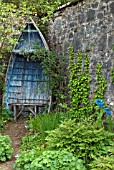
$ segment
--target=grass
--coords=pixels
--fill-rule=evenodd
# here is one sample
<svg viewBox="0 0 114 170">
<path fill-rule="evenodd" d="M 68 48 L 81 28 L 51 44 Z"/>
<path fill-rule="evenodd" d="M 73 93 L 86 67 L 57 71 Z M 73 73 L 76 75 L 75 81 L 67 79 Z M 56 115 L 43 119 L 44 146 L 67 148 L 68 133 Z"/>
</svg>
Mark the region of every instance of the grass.
<svg viewBox="0 0 114 170">
<path fill-rule="evenodd" d="M 39 133 L 41 137 L 42 140 L 44 140 L 47 135 L 46 131 L 47 131 L 51 130 L 50 131 L 58 127 L 61 122 L 70 117 L 70 115 L 66 113 L 61 112 L 57 112 L 55 113 L 50 113 L 40 114 L 35 117 L 37 118 L 30 118 L 29 126 L 30 130 L 34 131 L 35 133 Z"/>
</svg>

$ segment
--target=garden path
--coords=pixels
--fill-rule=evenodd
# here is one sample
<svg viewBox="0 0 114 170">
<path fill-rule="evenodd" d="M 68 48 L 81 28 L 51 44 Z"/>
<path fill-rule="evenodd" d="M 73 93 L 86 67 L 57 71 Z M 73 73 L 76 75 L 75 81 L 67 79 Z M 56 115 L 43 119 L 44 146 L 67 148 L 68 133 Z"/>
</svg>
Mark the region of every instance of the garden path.
<svg viewBox="0 0 114 170">
<path fill-rule="evenodd" d="M 12 121 L 13 122 L 8 122 L 6 126 L 6 128 L 2 133 L 2 135 L 9 135 L 12 142 L 12 147 L 14 148 L 14 152 L 12 156 L 12 159 L 9 161 L 4 162 L 6 163 L 0 163 L 0 170 L 12 170 L 12 166 L 14 163 L 16 159 L 16 155 L 18 154 L 21 143 L 21 140 L 24 135 L 25 137 L 25 135 L 27 131 L 26 127 L 25 129 L 26 124 L 25 120 L 20 120 L 16 123 Z"/>
</svg>

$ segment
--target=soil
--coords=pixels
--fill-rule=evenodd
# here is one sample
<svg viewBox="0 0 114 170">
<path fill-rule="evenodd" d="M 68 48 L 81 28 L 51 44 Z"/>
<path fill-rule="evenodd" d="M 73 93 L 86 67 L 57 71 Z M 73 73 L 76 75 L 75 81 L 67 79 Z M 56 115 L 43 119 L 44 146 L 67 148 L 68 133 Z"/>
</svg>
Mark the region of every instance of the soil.
<svg viewBox="0 0 114 170">
<path fill-rule="evenodd" d="M 2 133 L 2 135 L 9 135 L 12 142 L 12 146 L 14 149 L 13 156 L 12 154 L 12 159 L 7 161 L 3 163 L 0 162 L 0 170 L 12 170 L 12 167 L 14 163 L 17 158 L 16 156 L 18 155 L 20 146 L 21 144 L 21 140 L 24 135 L 25 137 L 25 135 L 27 131 L 26 127 L 26 123 L 25 120 L 19 120 L 19 121 L 15 123 L 16 122 L 11 121 L 13 122 L 8 122 L 5 129 Z"/>
</svg>

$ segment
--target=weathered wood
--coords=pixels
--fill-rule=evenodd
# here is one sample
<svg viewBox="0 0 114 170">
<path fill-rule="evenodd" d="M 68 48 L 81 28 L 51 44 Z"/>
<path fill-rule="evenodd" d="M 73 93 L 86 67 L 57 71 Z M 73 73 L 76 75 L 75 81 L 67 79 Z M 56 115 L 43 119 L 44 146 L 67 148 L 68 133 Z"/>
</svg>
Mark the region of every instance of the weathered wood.
<svg viewBox="0 0 114 170">
<path fill-rule="evenodd" d="M 17 121 L 17 117 L 16 113 L 17 115 L 16 105 L 13 105 L 14 111 L 14 119 L 15 123 Z"/>
<path fill-rule="evenodd" d="M 48 111 L 50 111 L 50 98 L 49 100 L 50 92 L 48 80 L 49 82 L 48 77 L 44 75 L 43 68 L 40 63 L 42 62 L 39 60 L 33 61 L 30 57 L 26 56 L 25 57 L 26 52 L 31 55 L 35 49 L 34 46 L 36 44 L 48 50 L 49 49 L 44 37 L 40 31 L 37 27 L 32 19 L 30 20 L 33 22 L 28 22 L 25 27 L 18 39 L 18 43 L 16 43 L 12 52 L 12 55 L 10 59 L 6 75 L 6 88 L 7 90 L 4 96 L 5 100 L 5 104 L 7 108 L 7 109 L 12 110 L 13 107 L 14 115 L 14 121 L 17 121 L 17 118 L 24 112 L 26 108 L 34 115 L 36 116 L 37 110 L 37 108 L 48 106 Z"/>
<path fill-rule="evenodd" d="M 21 109 L 16 117 L 16 119 L 19 117 L 24 109 L 23 105 L 22 108 L 23 109 Z"/>
<path fill-rule="evenodd" d="M 46 104 L 42 103 L 23 103 L 25 104 L 21 103 L 10 103 L 9 106 L 11 105 L 12 106 L 16 106 L 14 105 L 19 106 L 46 106 Z M 47 105 L 48 105 L 48 104 L 47 103 Z"/>
<path fill-rule="evenodd" d="M 29 107 L 27 108 L 32 112 L 35 117 L 36 117 L 36 112 L 34 111 Z"/>
<path fill-rule="evenodd" d="M 10 103 L 9 106 L 13 106 L 14 116 L 14 121 L 16 122 L 18 117 L 20 116 L 26 107 L 29 109 L 32 114 L 36 117 L 37 111 L 37 105 L 39 107 L 48 106 L 48 114 L 50 112 L 51 102 L 51 96 L 48 98 L 50 98 L 48 102 L 48 104 L 40 103 L 35 104 L 37 103 L 23 103 L 25 104 L 19 103 Z M 19 106 L 21 106 L 21 110 L 19 110 Z M 33 108 L 34 109 L 31 108 L 32 106 Z"/>
</svg>

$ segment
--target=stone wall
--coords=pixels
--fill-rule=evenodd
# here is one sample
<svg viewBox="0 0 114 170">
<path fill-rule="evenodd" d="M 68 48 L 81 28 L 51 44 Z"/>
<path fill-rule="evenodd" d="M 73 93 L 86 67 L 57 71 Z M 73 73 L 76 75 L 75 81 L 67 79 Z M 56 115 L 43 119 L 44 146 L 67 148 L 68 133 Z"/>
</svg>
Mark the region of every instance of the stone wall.
<svg viewBox="0 0 114 170">
<path fill-rule="evenodd" d="M 108 103 L 114 104 L 114 85 L 112 85 L 110 75 L 110 71 L 114 65 L 114 52 L 112 49 L 114 41 L 114 1 L 112 0 L 81 0 L 77 2 L 77 0 L 64 7 L 62 7 L 54 13 L 53 18 L 51 18 L 48 29 L 49 32 L 48 37 L 50 49 L 55 51 L 60 54 L 64 55 L 68 58 L 68 49 L 69 45 L 73 45 L 75 54 L 81 49 L 84 53 L 89 51 L 91 56 L 90 67 L 90 76 L 92 77 L 93 81 L 94 82 L 96 78 L 95 76 L 96 64 L 97 62 L 101 62 L 103 66 L 103 74 L 106 78 L 108 83 L 108 87 L 106 91 L 105 97 Z M 92 83 L 91 88 L 91 92 L 94 87 L 94 83 Z"/>
</svg>

